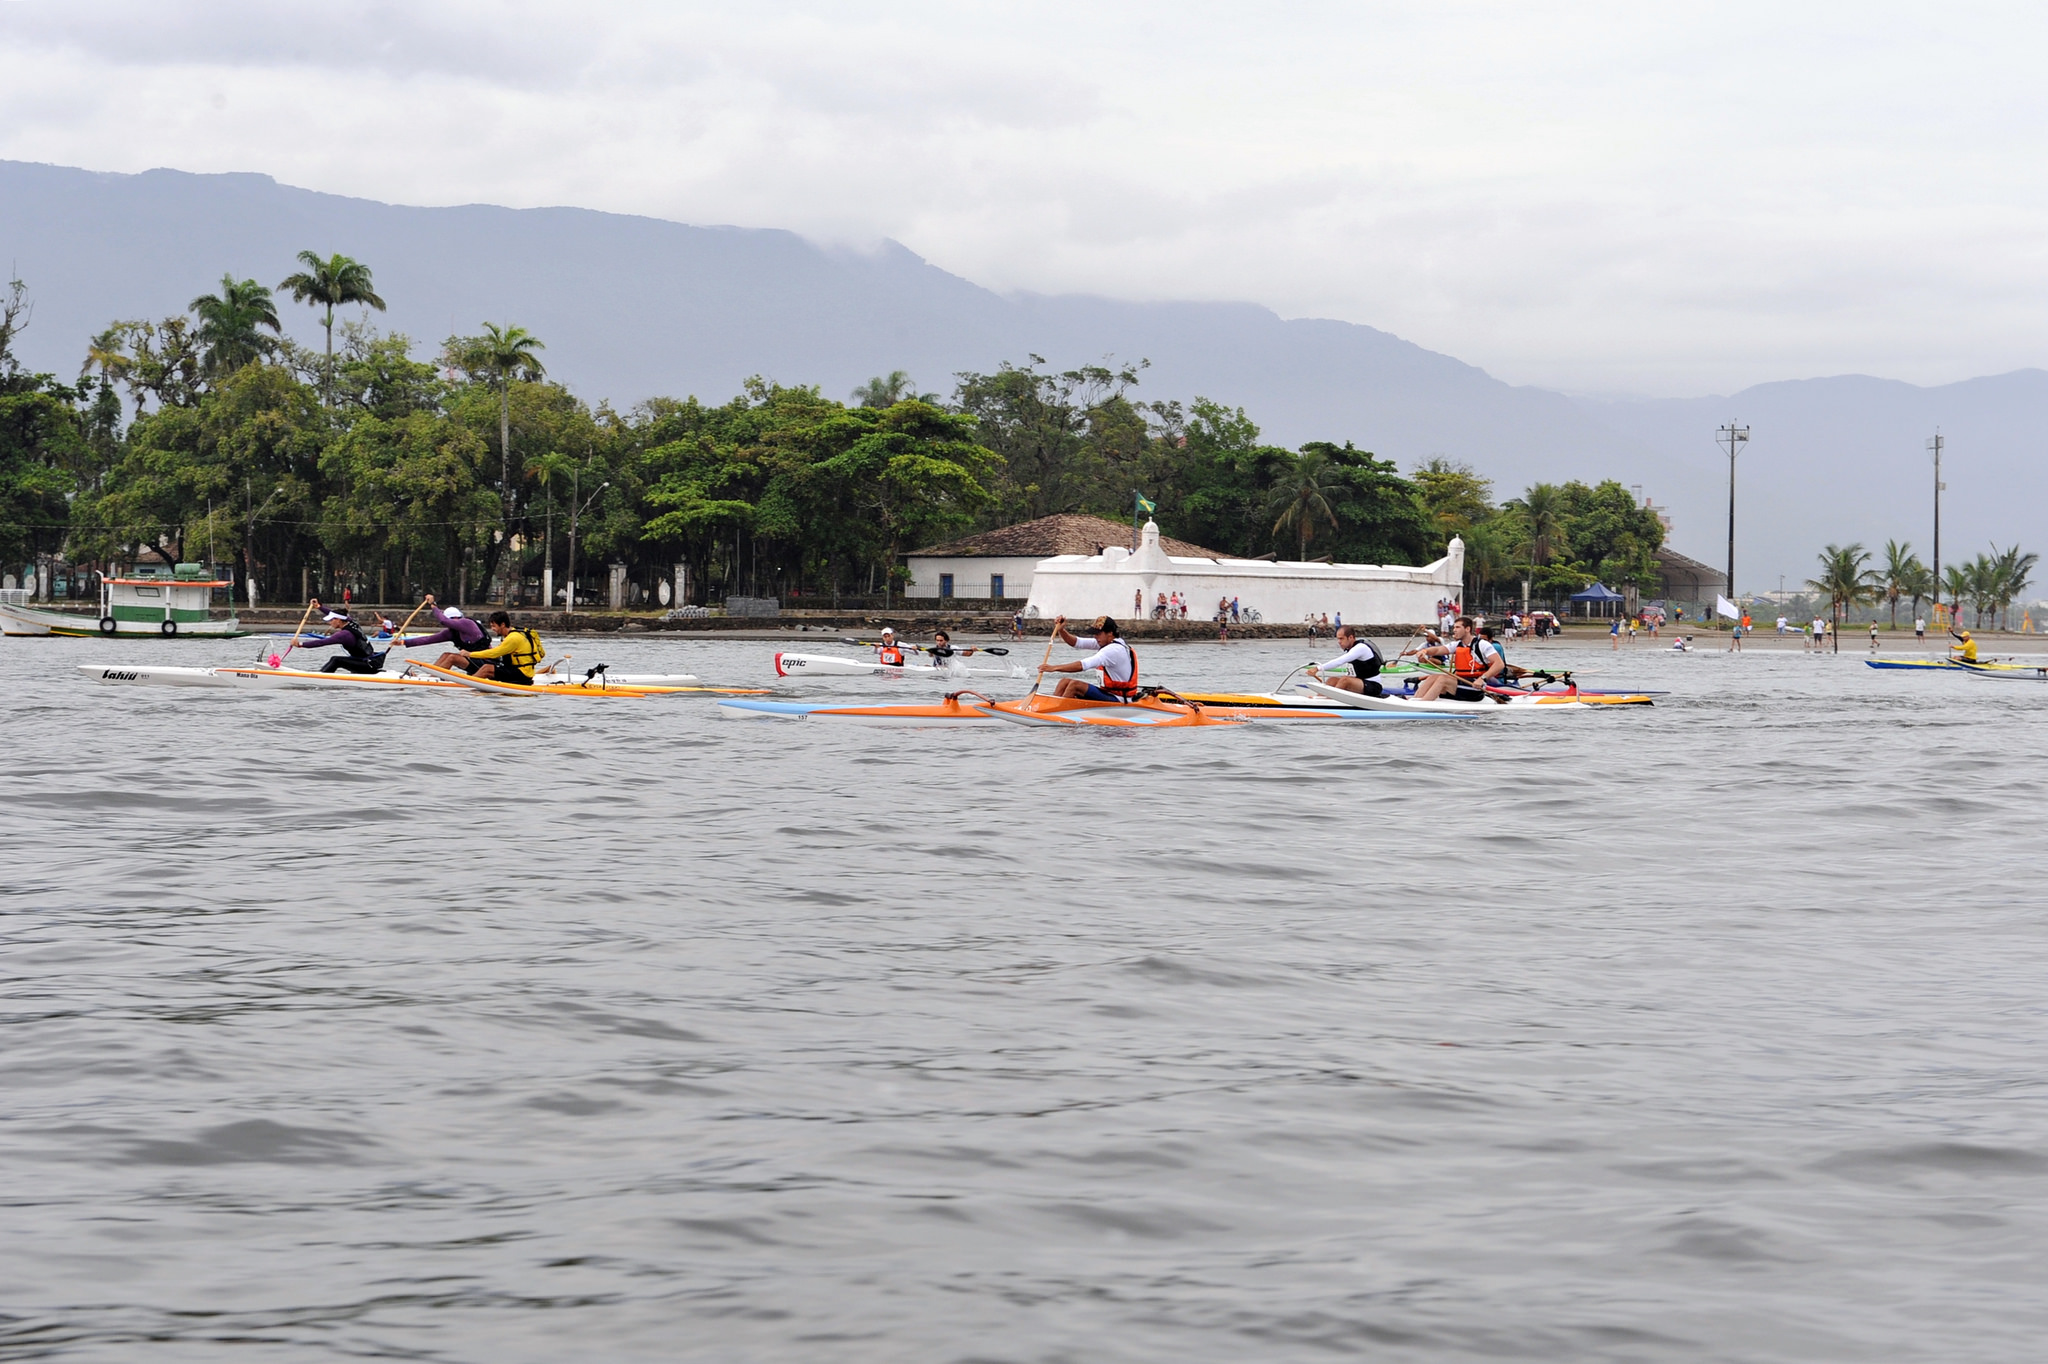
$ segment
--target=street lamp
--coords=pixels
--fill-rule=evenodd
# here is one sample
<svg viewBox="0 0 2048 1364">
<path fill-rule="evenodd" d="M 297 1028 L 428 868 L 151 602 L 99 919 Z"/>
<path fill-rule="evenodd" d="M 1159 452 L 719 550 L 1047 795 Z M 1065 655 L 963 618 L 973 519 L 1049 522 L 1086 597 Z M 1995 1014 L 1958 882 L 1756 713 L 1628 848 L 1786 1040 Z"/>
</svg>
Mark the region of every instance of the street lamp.
<svg viewBox="0 0 2048 1364">
<path fill-rule="evenodd" d="M 1934 471 L 1933 565 L 1932 571 L 1937 621 L 1939 616 L 1941 581 L 1940 556 L 1940 525 L 1941 493 L 1946 488 L 1941 478 L 1941 459 L 1945 441 L 1937 429 L 1937 434 L 1927 441 L 1927 448 L 1932 452 Z"/>
<path fill-rule="evenodd" d="M 1734 578 L 1735 546 L 1736 484 L 1735 478 L 1736 458 L 1740 446 L 1749 441 L 1749 428 L 1732 422 L 1717 429 L 1717 444 L 1727 445 L 1730 464 L 1730 486 L 1727 558 L 1726 590 L 1731 604 L 1737 601 Z"/>
<path fill-rule="evenodd" d="M 564 613 L 573 615 L 576 607 L 576 579 L 577 563 L 576 550 L 579 520 L 581 512 L 587 509 L 609 485 L 609 480 L 599 485 L 587 499 L 578 500 L 580 472 L 580 468 L 572 472 L 572 518 L 569 536 L 569 554 L 567 596 Z"/>
</svg>

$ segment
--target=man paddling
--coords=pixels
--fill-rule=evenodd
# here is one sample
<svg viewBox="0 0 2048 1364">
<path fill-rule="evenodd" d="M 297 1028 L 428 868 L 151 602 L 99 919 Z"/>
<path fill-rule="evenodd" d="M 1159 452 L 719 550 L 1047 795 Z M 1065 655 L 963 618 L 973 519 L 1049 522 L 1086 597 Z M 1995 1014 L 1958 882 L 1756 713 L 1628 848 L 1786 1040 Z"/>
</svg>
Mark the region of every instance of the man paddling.
<svg viewBox="0 0 2048 1364">
<path fill-rule="evenodd" d="M 1975 664 L 1978 660 L 1978 646 L 1967 629 L 1958 631 L 1952 627 L 1950 633 L 1959 643 L 1950 647 L 1949 653 L 1958 661 Z"/>
<path fill-rule="evenodd" d="M 483 626 L 463 613 L 459 607 L 440 608 L 433 593 L 423 596 L 423 603 L 441 629 L 432 633 L 399 641 L 399 647 L 410 648 L 445 642 L 454 647 L 436 658 L 436 666 L 447 668 L 461 666 L 460 656 L 467 652 L 484 650 L 490 646 L 490 636 Z"/>
<path fill-rule="evenodd" d="M 934 632 L 934 643 L 923 650 L 934 660 L 934 665 L 942 668 L 950 666 L 950 660 L 955 657 L 967 658 L 978 651 L 972 647 L 956 650 L 951 642 L 949 632 L 942 629 Z"/>
<path fill-rule="evenodd" d="M 1137 666 L 1134 650 L 1121 638 L 1114 620 L 1107 616 L 1098 617 L 1092 627 L 1093 643 L 1084 643 L 1074 632 L 1067 630 L 1064 615 L 1053 622 L 1055 636 L 1066 645 L 1078 648 L 1093 648 L 1094 652 L 1086 659 L 1055 664 L 1045 663 L 1040 666 L 1040 673 L 1079 673 L 1089 670 L 1100 670 L 1100 685 L 1079 677 L 1066 678 L 1057 683 L 1053 694 L 1062 697 L 1110 702 L 1127 702 L 1135 699 L 1138 693 Z"/>
<path fill-rule="evenodd" d="M 455 654 L 456 664 L 481 679 L 522 686 L 532 686 L 535 666 L 545 655 L 544 647 L 531 627 L 515 627 L 506 611 L 496 611 L 489 617 L 488 628 L 497 641 L 486 649 Z"/>
<path fill-rule="evenodd" d="M 344 611 L 330 609 L 323 612 L 322 619 L 330 633 L 320 637 L 294 639 L 294 647 L 302 649 L 338 647 L 344 651 L 328 660 L 321 670 L 325 673 L 375 674 L 381 671 L 385 656 L 372 648 L 367 635 Z"/>
<path fill-rule="evenodd" d="M 1338 628 L 1337 639 L 1342 651 L 1337 657 L 1321 665 L 1312 664 L 1305 670 L 1310 678 L 1339 689 L 1376 697 L 1385 693 L 1377 678 L 1384 666 L 1384 658 L 1373 643 L 1359 638 L 1353 626 L 1345 625 Z M 1333 669 L 1349 666 L 1351 676 L 1328 675 Z"/>
<path fill-rule="evenodd" d="M 1486 698 L 1486 686 L 1500 679 L 1505 667 L 1505 658 L 1498 648 L 1479 636 L 1471 616 L 1460 616 L 1452 623 L 1453 642 L 1449 647 L 1423 650 L 1420 655 L 1448 664 L 1449 671 L 1424 677 L 1413 692 L 1417 700 L 1441 699 L 1448 693 L 1451 700 L 1480 701 Z"/>
<path fill-rule="evenodd" d="M 885 626 L 881 633 L 881 642 L 876 646 L 878 662 L 890 666 L 902 666 L 905 662 L 905 656 L 893 628 Z"/>
</svg>

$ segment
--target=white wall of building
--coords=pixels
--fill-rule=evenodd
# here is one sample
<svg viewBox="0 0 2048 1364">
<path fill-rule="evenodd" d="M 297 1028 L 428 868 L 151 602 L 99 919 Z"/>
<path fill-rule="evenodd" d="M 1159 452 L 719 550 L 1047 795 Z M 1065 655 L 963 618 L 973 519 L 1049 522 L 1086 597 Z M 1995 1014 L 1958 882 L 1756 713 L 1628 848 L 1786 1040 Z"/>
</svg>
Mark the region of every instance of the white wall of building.
<svg viewBox="0 0 2048 1364">
<path fill-rule="evenodd" d="M 910 556 L 905 560 L 909 578 L 904 590 L 905 597 L 914 599 L 937 598 L 941 596 L 941 574 L 953 574 L 953 597 L 984 598 L 998 595 L 1021 599 L 1029 596 L 1039 559 L 1031 557 L 995 557 L 991 556 L 931 557 Z M 1003 592 L 997 595 L 990 590 L 992 574 L 1003 576 Z"/>
<path fill-rule="evenodd" d="M 1445 557 L 1428 566 L 1414 567 L 1169 557 L 1160 545 L 1157 525 L 1148 521 L 1136 553 L 1112 545 L 1096 556 L 1066 555 L 1038 561 L 1025 614 L 1080 619 L 1106 614 L 1121 620 L 1133 618 L 1134 594 L 1141 594 L 1147 616 L 1159 593 L 1179 593 L 1190 603 L 1190 619 L 1212 618 L 1219 598 L 1236 598 L 1242 607 L 1257 610 L 1266 624 L 1300 623 L 1310 612 L 1359 625 L 1403 625 L 1435 620 L 1439 600 L 1461 600 L 1464 542 L 1454 537 Z"/>
</svg>

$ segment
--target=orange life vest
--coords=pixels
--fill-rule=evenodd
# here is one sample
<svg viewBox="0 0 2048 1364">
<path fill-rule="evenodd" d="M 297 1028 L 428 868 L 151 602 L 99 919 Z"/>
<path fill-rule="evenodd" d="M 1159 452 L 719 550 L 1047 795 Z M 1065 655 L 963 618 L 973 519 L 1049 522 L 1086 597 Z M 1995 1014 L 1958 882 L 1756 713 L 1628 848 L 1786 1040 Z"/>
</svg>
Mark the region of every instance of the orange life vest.
<svg viewBox="0 0 2048 1364">
<path fill-rule="evenodd" d="M 1127 701 L 1136 698 L 1139 689 L 1138 678 L 1138 662 L 1134 651 L 1128 643 L 1119 638 L 1116 642 L 1124 645 L 1131 660 L 1131 675 L 1128 681 L 1120 682 L 1111 679 L 1106 669 L 1103 670 L 1100 685 L 1102 689 Z"/>
<path fill-rule="evenodd" d="M 1481 677 L 1489 665 L 1479 649 L 1480 638 L 1476 636 L 1466 642 L 1456 646 L 1453 655 L 1453 672 L 1461 679 L 1473 680 Z"/>
<path fill-rule="evenodd" d="M 900 666 L 904 664 L 904 655 L 901 649 L 893 646 L 883 646 L 878 649 L 878 659 L 883 664 L 893 666 Z"/>
</svg>

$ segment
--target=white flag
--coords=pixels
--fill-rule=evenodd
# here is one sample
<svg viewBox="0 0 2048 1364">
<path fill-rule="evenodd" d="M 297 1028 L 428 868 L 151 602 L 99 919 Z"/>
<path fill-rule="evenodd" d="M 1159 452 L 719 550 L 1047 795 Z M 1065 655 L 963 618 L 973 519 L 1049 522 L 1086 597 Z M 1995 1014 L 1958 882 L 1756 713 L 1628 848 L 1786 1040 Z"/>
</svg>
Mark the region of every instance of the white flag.
<svg viewBox="0 0 2048 1364">
<path fill-rule="evenodd" d="M 1717 615 L 1724 618 L 1739 620 L 1741 616 L 1740 610 L 1725 596 L 1717 595 L 1716 606 Z"/>
</svg>

